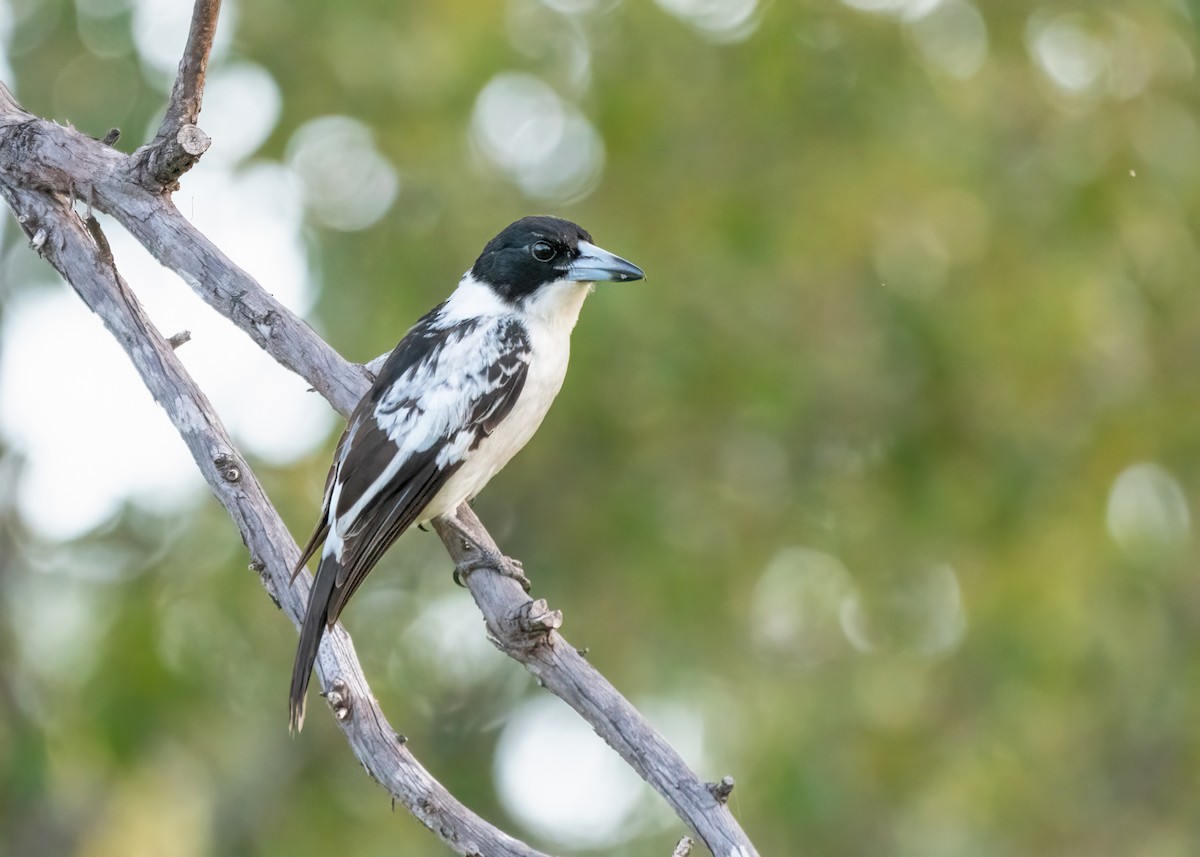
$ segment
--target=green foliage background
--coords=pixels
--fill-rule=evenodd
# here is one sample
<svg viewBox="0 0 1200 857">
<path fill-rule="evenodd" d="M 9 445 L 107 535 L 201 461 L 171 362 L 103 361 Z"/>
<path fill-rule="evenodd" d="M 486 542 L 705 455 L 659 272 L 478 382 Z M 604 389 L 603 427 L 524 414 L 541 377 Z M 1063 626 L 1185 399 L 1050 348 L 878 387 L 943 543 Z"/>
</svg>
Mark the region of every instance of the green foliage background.
<svg viewBox="0 0 1200 857">
<path fill-rule="evenodd" d="M 673 698 L 704 717 L 706 778 L 737 777 L 733 809 L 764 855 L 1188 855 L 1200 852 L 1200 572 L 1188 511 L 1200 498 L 1200 252 L 1200 130 L 1195 3 L 981 1 L 987 53 L 974 73 L 956 78 L 922 45 L 921 20 L 811 0 L 763 4 L 748 37 L 723 43 L 650 2 L 602 2 L 576 17 L 534 3 L 241 0 L 222 22 L 234 30 L 228 56 L 265 66 L 283 91 L 283 116 L 256 158 L 281 159 L 291 132 L 317 115 L 345 114 L 366 122 L 405 183 L 389 214 L 364 232 L 308 231 L 308 252 L 323 288 L 314 318 L 346 357 L 364 361 L 390 348 L 409 323 L 442 297 L 489 236 L 520 214 L 548 210 L 580 221 L 606 246 L 646 268 L 648 284 L 599 290 L 576 328 L 571 378 L 538 438 L 476 505 L 507 551 L 524 559 L 538 594 L 566 612 L 565 632 L 627 696 Z M 283 701 L 295 636 L 263 593 L 223 512 L 207 497 L 184 519 L 134 511 L 70 545 L 39 542 L 7 507 L 0 565 L 0 852 L 16 855 L 447 854 L 364 775 L 327 718 L 315 715 L 299 741 L 287 737 Z M 498 655 L 493 673 L 462 686 L 419 664 L 407 626 L 422 604 L 451 590 L 449 567 L 433 537 L 413 534 L 395 549 L 345 617 L 377 694 L 422 761 L 470 806 L 517 835 L 538 839 L 503 811 L 490 771 L 499 723 L 538 688 Z M 471 155 L 467 132 L 476 95 L 498 71 L 530 71 L 564 93 L 570 32 L 591 45 L 590 83 L 575 100 L 605 141 L 603 180 L 582 201 L 531 200 Z M 65 0 L 7 0 L 15 90 L 27 108 L 97 135 L 118 124 L 130 151 L 164 100 L 129 53 L 101 59 L 82 46 L 77 8 Z M 41 672 L 22 655 L 13 623 L 31 586 L 85 589 L 105 631 L 59 671 Z M 1059 17 L 1103 47 L 1107 71 L 1073 93 L 1056 84 L 1036 58 L 1036 28 Z M 296 467 L 258 469 L 291 528 L 307 533 L 333 442 Z M 1112 522 L 1116 478 L 1139 461 L 1144 467 L 1124 525 Z M 682 831 L 675 826 L 608 851 L 662 856 Z M 1132 62 L 1142 77 L 1132 92 L 1105 83 Z M 121 39 L 131 17 L 119 4 L 105 23 Z"/>
</svg>

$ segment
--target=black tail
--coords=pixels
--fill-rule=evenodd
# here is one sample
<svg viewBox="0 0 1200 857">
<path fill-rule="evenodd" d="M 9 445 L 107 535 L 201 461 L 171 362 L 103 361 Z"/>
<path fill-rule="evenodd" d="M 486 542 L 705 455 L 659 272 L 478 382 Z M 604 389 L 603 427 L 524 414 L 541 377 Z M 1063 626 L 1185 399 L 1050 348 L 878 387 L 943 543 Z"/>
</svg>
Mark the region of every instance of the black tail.
<svg viewBox="0 0 1200 857">
<path fill-rule="evenodd" d="M 340 566 L 335 557 L 331 555 L 321 559 L 311 588 L 306 612 L 302 625 L 292 673 L 289 702 L 289 727 L 292 732 L 299 732 L 303 725 L 305 715 L 306 693 L 319 646 L 327 624 L 328 608 Z"/>
</svg>

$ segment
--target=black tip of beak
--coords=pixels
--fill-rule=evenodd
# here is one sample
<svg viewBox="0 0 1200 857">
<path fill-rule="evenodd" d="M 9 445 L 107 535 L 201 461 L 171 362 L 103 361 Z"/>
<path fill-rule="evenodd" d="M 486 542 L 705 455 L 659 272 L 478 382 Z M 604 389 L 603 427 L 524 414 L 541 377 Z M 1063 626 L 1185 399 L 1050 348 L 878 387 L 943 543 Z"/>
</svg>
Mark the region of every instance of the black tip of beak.
<svg viewBox="0 0 1200 857">
<path fill-rule="evenodd" d="M 584 282 L 612 281 L 623 282 L 646 279 L 643 270 L 629 261 L 589 243 L 581 241 L 579 245 L 580 255 L 568 266 L 568 279 Z"/>
<path fill-rule="evenodd" d="M 625 267 L 618 269 L 610 269 L 613 281 L 622 282 L 641 280 L 646 279 L 644 271 L 637 266 L 625 260 L 621 259 L 619 261 L 623 263 Z"/>
</svg>

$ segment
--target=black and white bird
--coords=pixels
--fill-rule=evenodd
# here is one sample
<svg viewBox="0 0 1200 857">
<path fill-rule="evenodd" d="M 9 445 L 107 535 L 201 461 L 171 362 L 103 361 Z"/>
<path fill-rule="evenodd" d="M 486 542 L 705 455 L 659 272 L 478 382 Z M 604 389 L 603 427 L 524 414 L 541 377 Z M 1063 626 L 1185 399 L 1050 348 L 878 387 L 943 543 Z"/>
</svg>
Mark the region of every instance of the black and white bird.
<svg viewBox="0 0 1200 857">
<path fill-rule="evenodd" d="M 585 298 L 596 281 L 627 281 L 645 278 L 641 268 L 592 244 L 591 235 L 573 222 L 540 215 L 515 221 L 491 240 L 449 298 L 419 320 L 388 357 L 371 388 L 353 412 L 337 448 L 326 485 L 321 516 L 292 577 L 321 550 L 293 667 L 290 695 L 290 726 L 297 731 L 303 724 L 307 688 L 321 638 L 382 555 L 411 526 L 444 516 L 452 521 L 455 508 L 474 497 L 533 436 L 562 385 L 568 362 L 570 336 Z"/>
</svg>

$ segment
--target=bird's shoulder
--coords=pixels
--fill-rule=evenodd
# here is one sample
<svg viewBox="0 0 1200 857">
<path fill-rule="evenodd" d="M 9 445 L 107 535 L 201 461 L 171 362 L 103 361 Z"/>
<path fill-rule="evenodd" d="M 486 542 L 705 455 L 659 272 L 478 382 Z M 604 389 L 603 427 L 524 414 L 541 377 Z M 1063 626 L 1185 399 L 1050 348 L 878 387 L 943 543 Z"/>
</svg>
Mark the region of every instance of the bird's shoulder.
<svg viewBox="0 0 1200 857">
<path fill-rule="evenodd" d="M 531 338 L 524 320 L 516 313 L 510 312 L 476 316 L 459 316 L 447 311 L 448 301 L 430 311 L 411 328 L 388 357 L 364 403 L 374 410 L 393 411 L 422 397 L 426 392 L 450 383 L 466 393 L 472 380 L 479 383 L 496 382 L 517 364 L 527 363 L 531 349 Z"/>
</svg>

